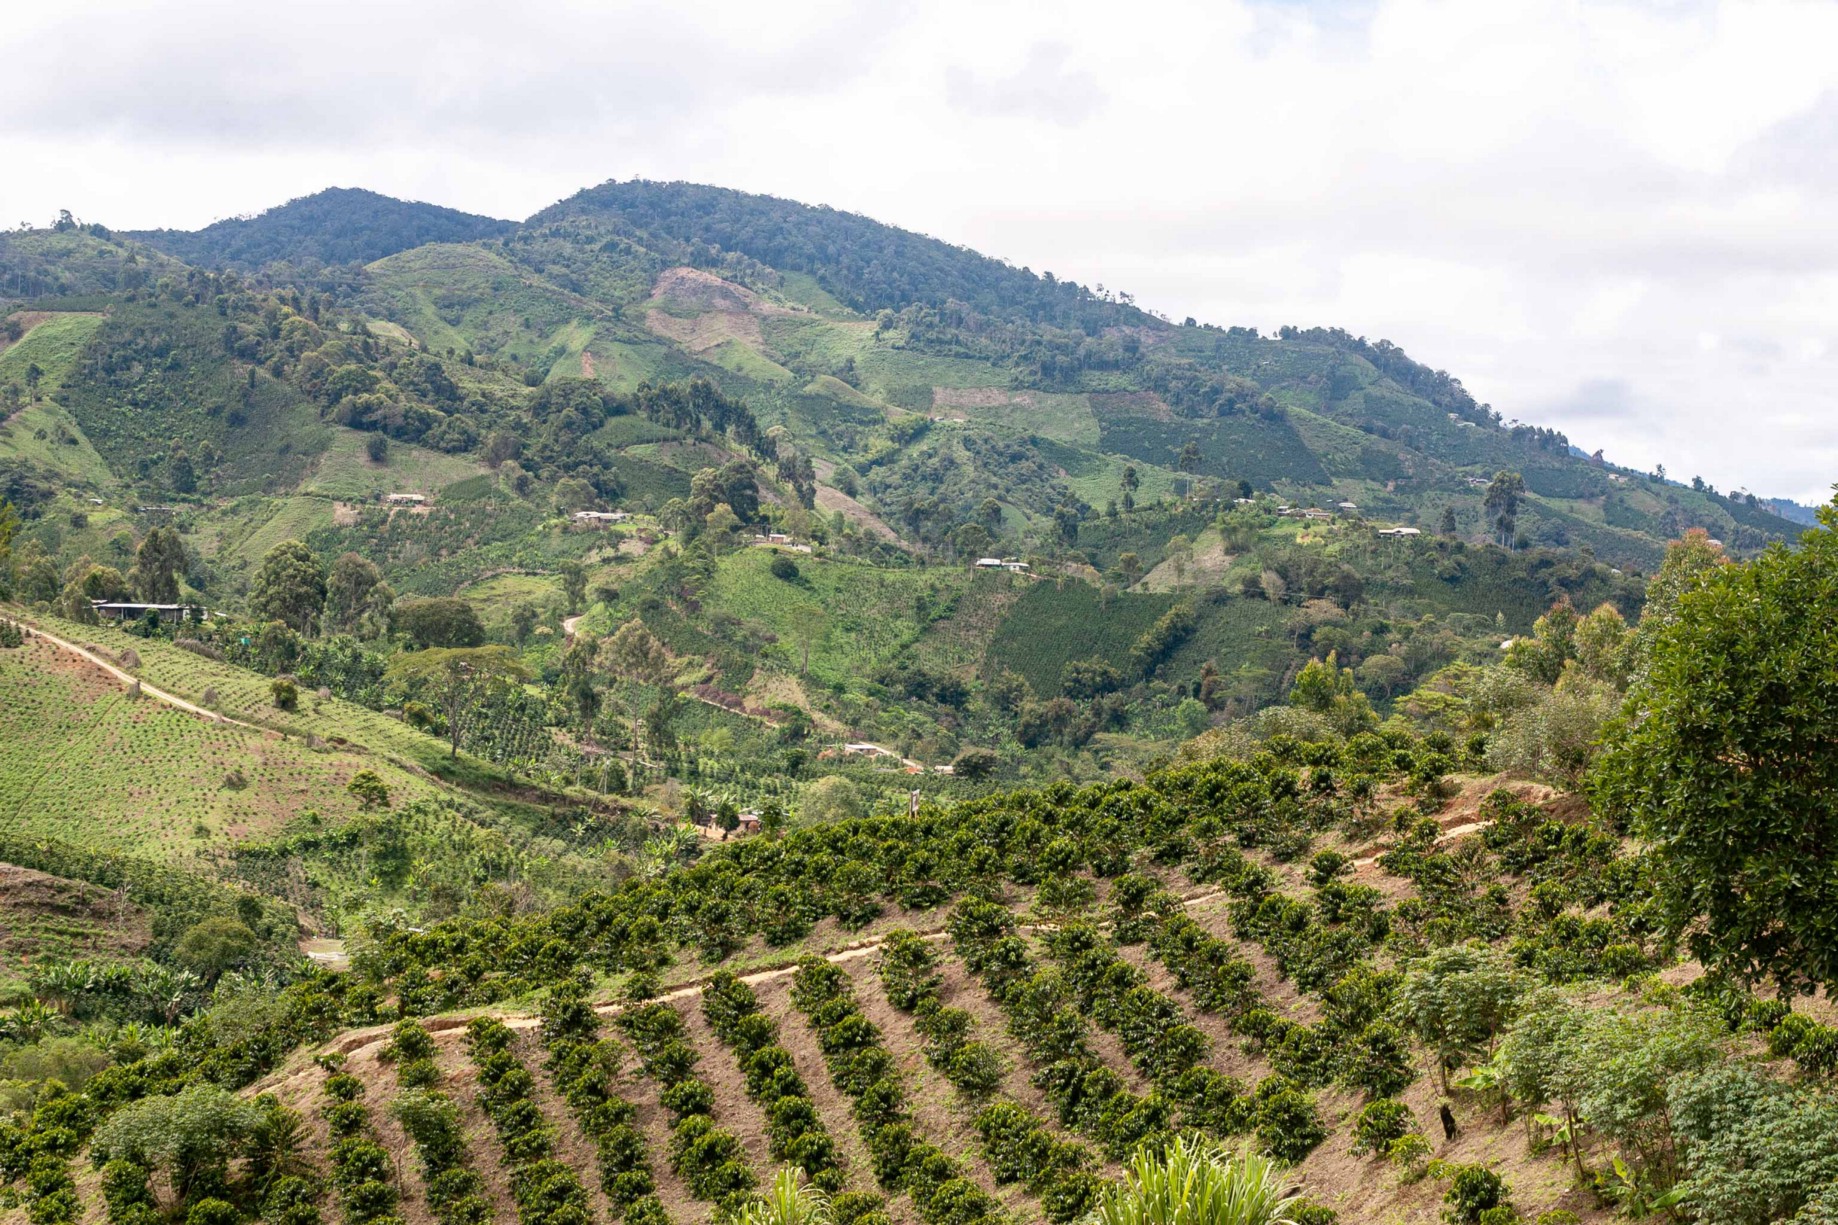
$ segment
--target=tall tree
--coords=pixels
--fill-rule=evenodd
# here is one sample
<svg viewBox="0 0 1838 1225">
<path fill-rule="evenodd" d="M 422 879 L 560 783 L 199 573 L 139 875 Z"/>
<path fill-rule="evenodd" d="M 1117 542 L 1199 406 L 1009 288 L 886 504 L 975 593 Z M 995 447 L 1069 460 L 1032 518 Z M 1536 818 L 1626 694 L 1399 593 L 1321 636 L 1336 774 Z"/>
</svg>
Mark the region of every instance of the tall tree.
<svg viewBox="0 0 1838 1225">
<path fill-rule="evenodd" d="M 177 531 L 167 525 L 151 530 L 140 545 L 129 577 L 142 601 L 150 603 L 178 603 L 180 589 L 178 576 L 185 566 L 184 548 Z"/>
<path fill-rule="evenodd" d="M 1492 522 L 1497 540 L 1505 548 L 1511 549 L 1516 529 L 1517 514 L 1526 489 L 1523 478 L 1519 472 L 1501 471 L 1496 474 L 1487 489 L 1483 505 Z"/>
<path fill-rule="evenodd" d="M 13 579 L 13 542 L 20 528 L 20 520 L 11 503 L 0 497 L 0 597 L 11 598 Z"/>
<path fill-rule="evenodd" d="M 338 632 L 353 633 L 366 638 L 378 637 L 387 629 L 389 609 L 395 598 L 394 593 L 375 564 L 353 552 L 346 552 L 335 559 L 328 578 L 324 614 L 327 627 Z"/>
<path fill-rule="evenodd" d="M 484 628 L 470 602 L 454 597 L 405 600 L 395 606 L 395 620 L 397 627 L 418 647 L 468 648 L 482 646 L 485 640 Z"/>
<path fill-rule="evenodd" d="M 325 569 L 304 544 L 296 540 L 285 540 L 274 546 L 264 557 L 251 588 L 250 609 L 258 619 L 280 621 L 301 634 L 310 634 L 319 620 L 327 594 Z"/>
<path fill-rule="evenodd" d="M 125 601 L 131 597 L 131 589 L 126 579 L 115 568 L 100 565 L 84 555 L 66 569 L 60 601 L 65 616 L 78 622 L 93 623 L 99 620 L 93 606 L 95 602 Z"/>
<path fill-rule="evenodd" d="M 576 560 L 570 559 L 561 563 L 558 572 L 563 584 L 567 610 L 571 614 L 579 612 L 584 602 L 587 584 L 587 572 L 582 563 Z"/>
<path fill-rule="evenodd" d="M 595 666 L 600 643 L 598 639 L 582 634 L 572 639 L 563 655 L 559 687 L 574 706 L 584 738 L 591 738 L 593 724 L 602 703 Z"/>
<path fill-rule="evenodd" d="M 1665 919 L 1705 964 L 1749 982 L 1771 980 L 1785 993 L 1838 985 L 1838 751 L 1838 513 L 1837 503 L 1819 510 L 1820 527 L 1804 534 L 1797 550 L 1777 545 L 1745 565 L 1718 565 L 1701 541 L 1674 545 L 1659 626 L 1644 644 L 1619 727 L 1610 729 L 1591 781 L 1599 806 L 1653 844 Z"/>
<path fill-rule="evenodd" d="M 168 484 L 173 491 L 182 495 L 188 495 L 196 491 L 197 485 L 196 469 L 189 455 L 184 450 L 174 450 L 168 462 Z"/>
<path fill-rule="evenodd" d="M 507 687 L 523 682 L 530 675 L 510 648 L 500 646 L 464 648 L 438 648 L 402 653 L 390 660 L 387 677 L 436 704 L 444 716 L 451 757 L 457 757 L 458 748 L 491 698 Z"/>
<path fill-rule="evenodd" d="M 641 745 L 641 706 L 645 690 L 668 685 L 672 677 L 668 651 L 637 618 L 627 622 L 608 638 L 601 641 L 599 663 L 617 678 L 631 720 L 632 732 L 632 750 L 635 756 L 639 754 Z"/>
</svg>

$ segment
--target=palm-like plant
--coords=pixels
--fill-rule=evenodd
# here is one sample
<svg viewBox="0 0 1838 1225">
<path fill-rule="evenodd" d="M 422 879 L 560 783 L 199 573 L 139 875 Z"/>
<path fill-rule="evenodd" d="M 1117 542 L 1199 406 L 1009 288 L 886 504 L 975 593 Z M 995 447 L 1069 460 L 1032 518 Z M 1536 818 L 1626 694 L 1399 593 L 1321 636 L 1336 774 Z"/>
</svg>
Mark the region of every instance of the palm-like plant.
<svg viewBox="0 0 1838 1225">
<path fill-rule="evenodd" d="M 1246 1149 L 1232 1154 L 1201 1138 L 1179 1137 L 1156 1152 L 1146 1146 L 1135 1154 L 1124 1184 L 1107 1187 L 1099 1205 L 1087 1220 L 1093 1225 L 1294 1225 L 1293 1211 L 1299 1200 L 1283 1193 L 1286 1171 L 1272 1159 Z"/>
<path fill-rule="evenodd" d="M 734 1219 L 735 1225 L 828 1225 L 832 1220 L 828 1198 L 822 1190 L 803 1181 L 803 1169 L 787 1166 L 779 1172 L 766 1196 L 747 1205 Z"/>
<path fill-rule="evenodd" d="M 140 1002 L 150 1015 L 163 1025 L 173 1025 L 192 1006 L 202 1002 L 204 980 L 191 971 L 156 964 L 145 967 L 138 985 Z"/>
<path fill-rule="evenodd" d="M 29 971 L 29 983 L 35 997 L 67 1016 L 77 1009 L 78 1004 L 84 995 L 96 990 L 98 983 L 95 967 L 86 961 L 52 961 L 40 963 Z"/>
<path fill-rule="evenodd" d="M 27 1000 L 9 1012 L 0 1014 L 0 1039 L 25 1044 L 32 1043 L 62 1028 L 63 1016 L 37 998 Z"/>
</svg>

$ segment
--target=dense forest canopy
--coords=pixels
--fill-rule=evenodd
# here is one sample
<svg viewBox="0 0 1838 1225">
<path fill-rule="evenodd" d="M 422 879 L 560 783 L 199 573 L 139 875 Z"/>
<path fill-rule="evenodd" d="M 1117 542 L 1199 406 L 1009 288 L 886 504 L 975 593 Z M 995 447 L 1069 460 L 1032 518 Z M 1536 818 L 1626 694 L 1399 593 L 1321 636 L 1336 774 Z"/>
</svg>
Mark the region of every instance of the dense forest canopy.
<svg viewBox="0 0 1838 1225">
<path fill-rule="evenodd" d="M 426 203 L 399 200 L 362 189 L 332 188 L 276 206 L 254 217 L 224 219 L 197 231 L 160 230 L 138 232 L 128 235 L 185 262 L 205 267 L 256 268 L 269 263 L 316 264 L 365 264 L 394 253 L 430 243 L 463 242 L 499 236 L 511 230 L 516 224 Z"/>
</svg>

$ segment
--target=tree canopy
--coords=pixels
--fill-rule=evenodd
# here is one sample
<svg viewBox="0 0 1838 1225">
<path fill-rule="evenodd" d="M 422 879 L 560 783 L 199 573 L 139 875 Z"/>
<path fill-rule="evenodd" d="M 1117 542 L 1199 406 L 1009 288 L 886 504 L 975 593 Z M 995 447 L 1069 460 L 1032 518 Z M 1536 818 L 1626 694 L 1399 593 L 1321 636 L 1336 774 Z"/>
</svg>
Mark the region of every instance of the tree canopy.
<svg viewBox="0 0 1838 1225">
<path fill-rule="evenodd" d="M 274 546 L 264 557 L 251 587 L 250 608 L 256 618 L 283 622 L 298 633 L 310 633 L 316 625 L 325 603 L 327 589 L 325 569 L 308 548 L 298 540 L 285 540 Z"/>
<path fill-rule="evenodd" d="M 1771 980 L 1786 993 L 1838 987 L 1838 705 L 1838 505 L 1820 510 L 1821 527 L 1807 533 L 1796 551 L 1777 545 L 1746 565 L 1701 564 L 1702 542 L 1674 546 L 1682 562 L 1657 625 L 1643 628 L 1647 651 L 1623 713 L 1593 774 L 1593 795 L 1607 813 L 1653 843 L 1667 922 L 1706 964 L 1750 982 Z"/>
</svg>

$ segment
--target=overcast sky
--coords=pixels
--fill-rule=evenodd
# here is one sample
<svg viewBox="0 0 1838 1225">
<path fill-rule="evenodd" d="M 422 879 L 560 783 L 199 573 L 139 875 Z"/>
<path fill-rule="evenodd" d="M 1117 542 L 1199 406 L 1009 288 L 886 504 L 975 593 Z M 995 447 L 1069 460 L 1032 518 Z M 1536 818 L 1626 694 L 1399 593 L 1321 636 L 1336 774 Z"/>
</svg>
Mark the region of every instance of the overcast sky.
<svg viewBox="0 0 1838 1225">
<path fill-rule="evenodd" d="M 118 228 L 194 227 L 334 185 L 357 186 L 515 219 L 606 178 L 691 179 L 847 208 L 1055 274 L 1134 293 L 1142 306 L 1222 324 L 1344 326 L 1449 371 L 1507 416 L 1558 427 L 1618 462 L 1804 500 L 1828 500 L 1838 459 L 1838 3 L 1521 3 L 1516 0 L 1009 4 L 998 0 L 784 3 L 324 0 L 307 7 L 197 0 L 10 5 L 0 32 L 0 219 L 44 224 L 59 207 Z"/>
</svg>

